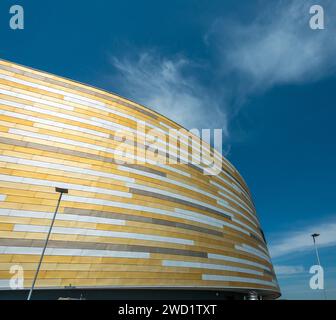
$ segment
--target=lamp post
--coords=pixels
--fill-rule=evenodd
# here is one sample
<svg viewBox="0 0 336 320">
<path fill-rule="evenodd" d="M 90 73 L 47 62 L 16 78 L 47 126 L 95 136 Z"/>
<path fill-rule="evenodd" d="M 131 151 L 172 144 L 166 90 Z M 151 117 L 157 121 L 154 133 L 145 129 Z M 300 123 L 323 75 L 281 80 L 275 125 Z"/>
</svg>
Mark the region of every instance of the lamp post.
<svg viewBox="0 0 336 320">
<path fill-rule="evenodd" d="M 312 236 L 315 249 L 318 265 L 322 268 L 320 261 L 318 250 L 316 242 L 316 238 L 321 235 L 319 234 L 315 233 L 310 236 Z M 326 292 L 325 287 L 323 287 L 323 291 L 325 300 L 327 300 Z"/>
<path fill-rule="evenodd" d="M 30 300 L 33 292 L 34 288 L 38 275 L 43 259 L 47 246 L 49 239 L 55 220 L 60 204 L 62 197 L 63 194 L 67 194 L 68 193 L 68 189 L 61 188 L 57 188 L 56 186 L 55 191 L 59 193 L 59 198 L 57 204 L 52 220 L 46 240 L 44 245 L 36 272 L 33 280 L 31 288 L 29 292 L 27 300 Z"/>
</svg>

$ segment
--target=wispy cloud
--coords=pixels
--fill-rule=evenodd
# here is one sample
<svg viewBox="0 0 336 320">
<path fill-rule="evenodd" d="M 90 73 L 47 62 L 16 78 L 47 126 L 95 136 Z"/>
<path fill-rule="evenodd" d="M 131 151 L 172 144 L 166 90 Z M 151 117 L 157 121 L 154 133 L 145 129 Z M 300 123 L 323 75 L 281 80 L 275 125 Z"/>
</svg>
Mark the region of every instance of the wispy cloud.
<svg viewBox="0 0 336 320">
<path fill-rule="evenodd" d="M 267 89 L 275 85 L 316 81 L 335 72 L 336 68 L 336 44 L 335 37 L 336 23 L 331 19 L 326 19 L 326 30 L 312 30 L 309 26 L 310 15 L 309 10 L 310 6 L 317 3 L 311 1 L 303 0 L 279 1 L 263 1 L 258 14 L 253 20 L 243 23 L 222 18 L 216 20 L 206 38 L 208 43 L 213 45 L 217 50 L 222 72 L 226 75 L 230 74 L 236 77 L 236 81 L 240 81 L 240 87 L 245 94 Z M 336 2 L 332 0 L 322 0 L 318 3 L 323 5 L 327 17 L 336 12 Z"/>
<path fill-rule="evenodd" d="M 314 224 L 296 231 L 284 232 L 278 235 L 275 235 L 274 240 L 270 242 L 269 249 L 272 258 L 274 258 L 290 254 L 296 252 L 301 252 L 309 250 L 312 250 L 312 246 L 313 244 L 311 234 L 316 233 L 320 233 L 320 236 L 318 238 L 318 245 L 321 247 L 327 247 L 336 246 L 336 219 L 333 218 L 328 221 L 317 223 Z"/>
<path fill-rule="evenodd" d="M 138 55 L 121 59 L 116 57 L 111 58 L 112 64 L 118 71 L 118 81 L 121 88 L 129 97 L 157 111 L 181 124 L 189 129 L 194 128 L 222 128 L 227 134 L 227 116 L 225 108 L 220 108 L 220 99 L 211 89 L 206 87 L 190 73 L 190 69 L 198 67 L 191 61 L 183 57 L 179 56 L 171 58 L 162 57 L 157 51 L 151 49 L 149 50 L 140 52 Z"/>
<path fill-rule="evenodd" d="M 285 265 L 275 265 L 274 268 L 277 275 L 277 276 L 281 276 L 286 275 L 284 276 L 291 275 L 295 275 L 301 273 L 303 273 L 305 270 L 303 266 Z"/>
<path fill-rule="evenodd" d="M 206 51 L 210 53 L 206 66 L 200 67 L 198 63 L 184 55 L 166 56 L 158 49 L 148 48 L 142 51 L 135 47 L 131 51 L 140 53 L 135 55 L 113 56 L 111 60 L 115 71 L 114 87 L 122 94 L 156 110 L 188 128 L 223 128 L 227 138 L 229 134 L 230 120 L 237 114 L 249 97 L 265 91 L 277 85 L 304 83 L 314 81 L 336 73 L 336 43 L 335 38 L 336 20 L 326 18 L 326 30 L 311 30 L 309 26 L 309 7 L 315 3 L 309 0 L 280 0 L 276 1 L 260 1 L 255 14 L 245 18 L 243 22 L 238 19 L 232 20 L 225 16 L 214 18 L 205 35 L 200 34 L 205 40 Z M 324 6 L 326 17 L 336 12 L 336 2 L 332 0 L 322 0 L 318 3 Z M 204 79 L 212 79 L 211 84 Z"/>
</svg>

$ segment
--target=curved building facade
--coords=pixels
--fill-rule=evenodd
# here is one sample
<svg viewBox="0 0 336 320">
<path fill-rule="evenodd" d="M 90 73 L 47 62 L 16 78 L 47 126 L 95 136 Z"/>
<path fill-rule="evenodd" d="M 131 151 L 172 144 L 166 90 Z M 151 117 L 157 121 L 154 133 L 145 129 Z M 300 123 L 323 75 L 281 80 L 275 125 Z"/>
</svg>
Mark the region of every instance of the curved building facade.
<svg viewBox="0 0 336 320">
<path fill-rule="evenodd" d="M 125 162 L 116 159 L 116 155 L 128 156 L 129 149 L 120 152 L 120 144 L 133 147 L 135 160 L 144 159 L 147 148 L 145 134 L 154 129 L 165 135 L 171 129 L 180 130 L 180 126 L 163 116 L 138 104 L 110 93 L 73 81 L 8 62 L 0 59 L 0 292 L 11 293 L 11 280 L 17 269 L 22 271 L 25 290 L 31 285 L 58 198 L 55 187 L 67 188 L 70 192 L 63 196 L 36 284 L 36 291 L 69 289 L 89 291 L 94 290 L 107 293 L 120 290 L 146 292 L 188 292 L 194 297 L 202 292 L 215 293 L 223 297 L 242 298 L 253 291 L 264 298 L 277 298 L 280 293 L 265 241 L 248 188 L 239 173 L 230 163 L 215 152 L 214 156 L 221 159 L 221 172 L 216 175 L 205 174 L 203 166 L 185 163 Z M 135 135 L 140 125 L 144 128 L 143 134 Z M 169 151 L 158 153 L 164 157 L 169 156 Z M 189 148 L 179 154 L 188 156 Z M 164 143 L 159 138 L 158 143 L 163 149 Z M 128 138 L 122 137 L 121 130 Z"/>
</svg>

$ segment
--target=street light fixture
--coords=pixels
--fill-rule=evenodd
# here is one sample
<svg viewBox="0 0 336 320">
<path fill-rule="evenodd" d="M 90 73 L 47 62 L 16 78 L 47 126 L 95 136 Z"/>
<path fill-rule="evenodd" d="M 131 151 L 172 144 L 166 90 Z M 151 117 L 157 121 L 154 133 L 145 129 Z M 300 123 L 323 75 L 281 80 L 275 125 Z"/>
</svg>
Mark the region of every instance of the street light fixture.
<svg viewBox="0 0 336 320">
<path fill-rule="evenodd" d="M 320 261 L 318 250 L 316 242 L 316 238 L 320 236 L 320 234 L 315 233 L 310 236 L 312 236 L 315 249 L 317 259 L 318 263 L 318 265 L 322 268 Z M 324 286 L 323 291 L 325 300 L 327 300 L 326 291 Z"/>
<path fill-rule="evenodd" d="M 68 193 L 68 189 L 60 188 L 56 187 L 55 190 L 56 192 L 60 194 L 59 197 L 57 204 L 52 220 L 47 237 L 45 242 L 44 247 L 42 251 L 39 263 L 35 274 L 29 294 L 27 300 L 30 300 L 33 292 L 34 288 L 38 275 L 43 259 L 47 246 L 49 239 L 55 220 L 63 194 L 67 194 Z"/>
</svg>

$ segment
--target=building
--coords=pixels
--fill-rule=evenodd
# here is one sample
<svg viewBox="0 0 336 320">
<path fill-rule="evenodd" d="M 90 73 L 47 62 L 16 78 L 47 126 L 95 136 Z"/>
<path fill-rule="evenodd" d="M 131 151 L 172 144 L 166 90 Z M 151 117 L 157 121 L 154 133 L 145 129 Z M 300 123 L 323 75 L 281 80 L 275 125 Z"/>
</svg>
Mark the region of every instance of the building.
<svg viewBox="0 0 336 320">
<path fill-rule="evenodd" d="M 120 135 L 120 129 L 131 139 L 136 139 L 135 158 L 142 159 L 146 151 L 146 142 L 143 135 L 133 135 L 139 124 L 146 126 L 145 133 L 153 128 L 165 134 L 171 129 L 182 129 L 179 125 L 154 111 L 114 94 L 67 79 L 5 61 L 0 61 L 0 298 L 24 298 L 31 284 L 58 198 L 54 187 L 69 188 L 69 194 L 63 196 L 34 292 L 35 297 L 42 298 L 75 297 L 80 295 L 84 298 L 203 298 L 236 299 L 257 295 L 265 299 L 277 298 L 280 293 L 265 241 L 248 188 L 237 170 L 225 159 L 215 153 L 215 157 L 220 158 L 222 169 L 220 175 L 205 175 L 202 165 L 159 163 L 125 163 L 115 160 L 121 144 L 127 140 Z M 11 290 L 11 280 L 22 266 L 24 290 Z"/>
</svg>

